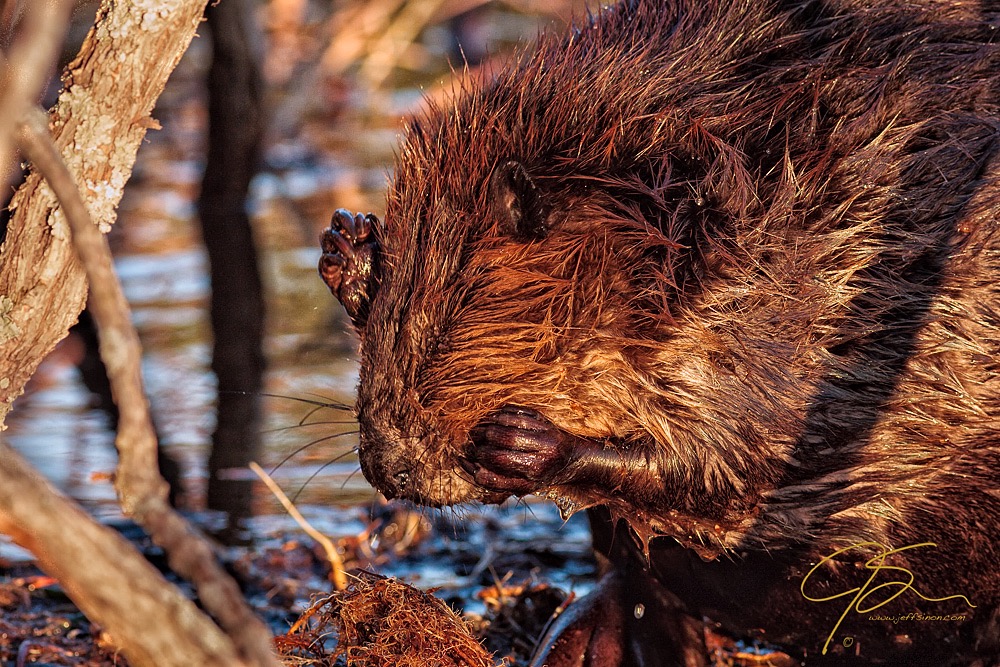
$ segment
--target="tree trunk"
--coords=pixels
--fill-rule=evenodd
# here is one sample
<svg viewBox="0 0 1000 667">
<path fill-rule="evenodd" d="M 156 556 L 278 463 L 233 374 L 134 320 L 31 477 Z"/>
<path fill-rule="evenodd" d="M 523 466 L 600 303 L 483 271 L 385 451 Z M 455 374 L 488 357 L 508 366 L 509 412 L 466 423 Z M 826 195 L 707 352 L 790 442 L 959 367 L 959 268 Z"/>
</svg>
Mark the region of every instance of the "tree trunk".
<svg viewBox="0 0 1000 667">
<path fill-rule="evenodd" d="M 148 128 L 159 126 L 150 116 L 153 105 L 200 23 L 207 0 L 163 0 L 159 2 L 102 3 L 97 24 L 64 75 L 65 88 L 50 115 L 50 125 L 57 145 L 85 197 L 92 218 L 106 231 L 115 220 L 117 206 L 133 166 L 136 152 Z M 7 237 L 0 251 L 0 427 L 4 422 L 12 404 L 42 359 L 67 332 L 83 308 L 87 283 L 69 240 L 67 224 L 50 189 L 37 173 L 32 173 L 14 196 Z"/>
<path fill-rule="evenodd" d="M 247 477 L 247 463 L 260 457 L 260 393 L 265 362 L 262 349 L 264 305 L 256 251 L 246 207 L 247 188 L 258 167 L 263 123 L 261 83 L 258 61 L 251 49 L 247 23 L 254 8 L 244 0 L 229 0 L 207 8 L 206 14 L 213 41 L 213 59 L 208 79 L 209 101 L 209 147 L 199 206 L 203 235 L 210 262 L 211 286 L 211 320 L 214 336 L 212 367 L 218 383 L 217 420 L 209 463 L 208 507 L 229 513 L 231 527 L 250 514 L 252 481 Z M 245 474 L 232 476 L 225 473 L 237 471 Z"/>
</svg>

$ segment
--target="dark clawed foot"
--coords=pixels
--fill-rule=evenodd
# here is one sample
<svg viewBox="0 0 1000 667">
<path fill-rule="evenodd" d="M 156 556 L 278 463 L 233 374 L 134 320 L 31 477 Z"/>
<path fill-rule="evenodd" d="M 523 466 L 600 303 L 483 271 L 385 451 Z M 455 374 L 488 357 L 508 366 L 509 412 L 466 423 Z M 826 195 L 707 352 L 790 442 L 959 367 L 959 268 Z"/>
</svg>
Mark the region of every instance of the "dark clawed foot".
<svg viewBox="0 0 1000 667">
<path fill-rule="evenodd" d="M 461 465 L 477 485 L 489 491 L 521 496 L 543 490 L 557 482 L 573 459 L 575 439 L 561 431 L 533 410 L 509 404 L 470 430 L 471 448 Z"/>
<path fill-rule="evenodd" d="M 626 564 L 616 561 L 614 569 L 604 575 L 590 594 L 574 602 L 559 616 L 554 619 L 539 642 L 529 663 L 529 667 L 630 667 L 675 665 L 689 667 L 707 667 L 709 654 L 706 646 L 704 621 L 689 614 L 659 580 L 651 576 L 643 560 Z"/>
<path fill-rule="evenodd" d="M 343 305 L 357 327 L 363 330 L 370 303 L 375 291 L 375 273 L 378 256 L 378 245 L 373 229 L 380 223 L 373 214 L 353 214 L 343 209 L 338 209 L 333 215 L 330 228 L 324 231 L 321 237 L 322 256 L 319 262 L 319 273 L 332 292 Z"/>
</svg>

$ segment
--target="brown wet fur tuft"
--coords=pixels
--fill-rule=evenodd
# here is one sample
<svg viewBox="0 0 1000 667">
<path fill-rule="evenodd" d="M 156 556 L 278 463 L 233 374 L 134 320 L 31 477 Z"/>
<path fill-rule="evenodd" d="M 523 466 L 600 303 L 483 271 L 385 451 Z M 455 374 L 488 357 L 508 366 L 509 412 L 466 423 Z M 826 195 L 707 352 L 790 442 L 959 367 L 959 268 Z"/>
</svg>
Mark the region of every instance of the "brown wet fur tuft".
<svg viewBox="0 0 1000 667">
<path fill-rule="evenodd" d="M 996 608 L 1000 592 L 1000 235 L 1000 7 L 977 0 L 734 2 L 695 0 L 636 0 L 600 11 L 563 36 L 543 34 L 537 46 L 487 80 L 456 91 L 452 105 L 433 108 L 410 124 L 399 153 L 384 220 L 374 231 L 382 252 L 364 332 L 358 407 L 363 470 L 381 491 L 431 505 L 500 500 L 510 494 L 478 473 L 475 428 L 507 405 L 531 410 L 503 418 L 542 433 L 544 423 L 603 469 L 573 477 L 544 473 L 538 489 L 570 507 L 606 505 L 644 539 L 669 534 L 705 558 L 741 559 L 746 553 L 785 553 L 787 599 L 759 604 L 794 626 L 803 609 L 797 568 L 843 545 L 866 540 L 898 546 L 933 540 L 938 546 L 903 558 L 933 590 L 975 596 L 984 634 L 963 636 L 964 645 L 1000 645 Z M 493 454 L 492 466 L 522 459 Z"/>
</svg>

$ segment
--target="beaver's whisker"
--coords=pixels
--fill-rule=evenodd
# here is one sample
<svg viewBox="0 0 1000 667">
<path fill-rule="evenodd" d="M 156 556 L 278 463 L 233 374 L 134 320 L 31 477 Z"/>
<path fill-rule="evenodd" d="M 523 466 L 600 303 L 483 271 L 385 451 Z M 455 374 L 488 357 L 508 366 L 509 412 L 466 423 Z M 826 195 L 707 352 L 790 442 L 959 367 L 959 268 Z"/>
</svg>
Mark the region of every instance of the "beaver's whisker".
<svg viewBox="0 0 1000 667">
<path fill-rule="evenodd" d="M 292 496 L 292 502 L 296 500 L 306 487 L 310 483 L 325 469 L 331 465 L 338 462 L 351 454 L 357 454 L 357 448 L 355 447 L 331 459 L 323 464 L 308 476 L 307 478 Z M 341 484 L 341 490 L 345 487 L 350 478 L 360 470 L 360 466 L 357 466 L 355 470 L 351 472 L 347 479 Z"/>
<path fill-rule="evenodd" d="M 271 434 L 301 428 L 313 426 L 340 425 L 355 425 L 358 423 L 354 420 L 331 420 L 329 421 L 307 422 L 305 423 L 301 422 L 291 425 L 287 425 L 260 431 L 261 434 Z"/>
<path fill-rule="evenodd" d="M 344 436 L 353 435 L 358 435 L 359 431 L 353 430 L 333 434 L 321 437 L 311 441 L 297 448 L 286 456 L 268 472 L 272 474 L 278 469 L 296 455 L 313 446 L 320 443 Z M 356 447 L 353 449 L 356 451 Z"/>
<path fill-rule="evenodd" d="M 319 409 L 327 408 L 332 409 L 353 412 L 354 407 L 344 403 L 324 398 L 326 397 L 319 396 L 322 400 L 309 399 L 297 396 L 292 396 L 262 392 L 256 395 L 265 397 L 281 399 L 303 403 L 315 406 Z M 249 393 L 247 392 L 233 392 L 236 393 Z"/>
<path fill-rule="evenodd" d="M 341 484 L 341 489 L 345 488 L 346 486 L 353 478 L 358 473 L 362 471 L 359 465 L 355 470 L 350 473 Z M 353 451 L 357 452 L 357 447 Z"/>
</svg>

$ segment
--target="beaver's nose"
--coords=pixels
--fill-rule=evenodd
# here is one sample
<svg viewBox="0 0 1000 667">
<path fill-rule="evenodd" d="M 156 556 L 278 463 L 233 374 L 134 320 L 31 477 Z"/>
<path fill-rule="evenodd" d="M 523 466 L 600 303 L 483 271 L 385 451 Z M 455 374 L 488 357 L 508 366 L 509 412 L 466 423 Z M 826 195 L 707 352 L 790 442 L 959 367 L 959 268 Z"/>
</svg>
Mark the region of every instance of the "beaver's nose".
<svg viewBox="0 0 1000 667">
<path fill-rule="evenodd" d="M 371 433 L 362 428 L 361 440 L 359 448 L 359 459 L 362 471 L 367 480 L 388 499 L 410 497 L 413 491 L 411 482 L 413 466 L 413 459 L 405 455 L 405 448 L 400 446 L 398 440 L 386 436 L 380 433 Z"/>
</svg>

